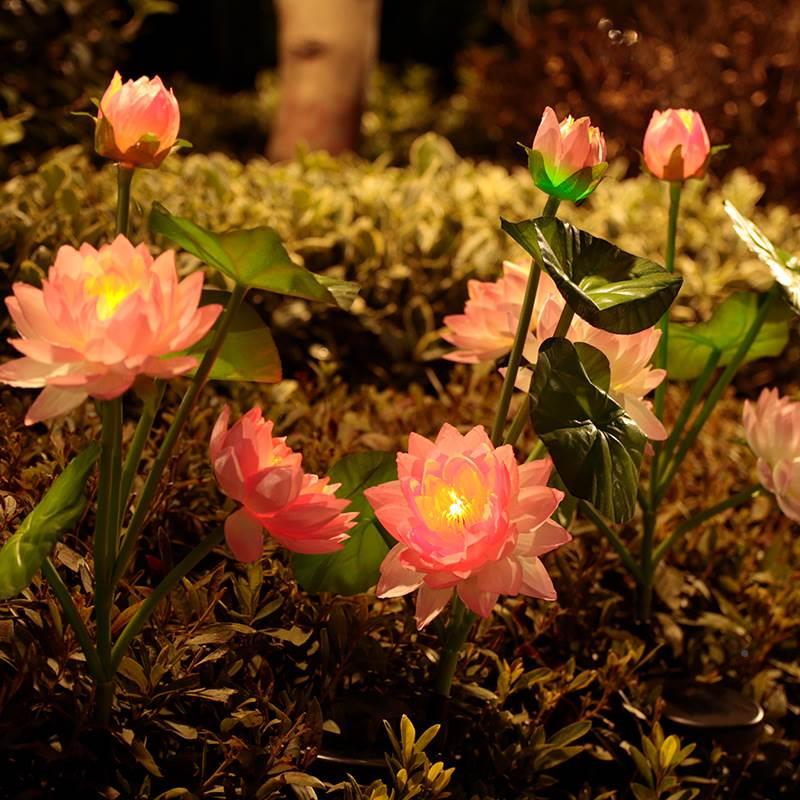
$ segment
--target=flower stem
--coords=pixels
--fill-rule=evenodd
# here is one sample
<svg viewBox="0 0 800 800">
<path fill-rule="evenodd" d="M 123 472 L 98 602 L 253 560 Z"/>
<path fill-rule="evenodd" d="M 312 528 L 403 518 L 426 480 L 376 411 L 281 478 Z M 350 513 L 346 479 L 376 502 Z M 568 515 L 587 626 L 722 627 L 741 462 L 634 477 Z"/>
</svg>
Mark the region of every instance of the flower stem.
<svg viewBox="0 0 800 800">
<path fill-rule="evenodd" d="M 658 546 L 653 556 L 653 564 L 657 565 L 661 560 L 683 536 L 707 520 L 724 511 L 742 504 L 760 492 L 763 487 L 759 484 L 753 484 L 740 492 L 691 517 L 683 523 L 665 540 Z"/>
<path fill-rule="evenodd" d="M 739 367 L 744 360 L 763 325 L 774 301 L 782 290 L 776 282 L 764 299 L 750 328 L 742 340 L 735 354 L 712 388 L 693 424 L 681 442 L 665 476 L 658 486 L 657 497 L 658 502 L 663 498 L 687 453 L 696 440 L 702 428 L 724 392 L 732 381 Z"/>
<path fill-rule="evenodd" d="M 134 480 L 140 463 L 143 450 L 150 433 L 164 394 L 166 386 L 165 382 L 161 380 L 155 380 L 154 395 L 146 400 L 143 406 L 138 423 L 125 460 L 123 471 L 121 489 L 121 513 L 123 517 L 127 509 Z"/>
<path fill-rule="evenodd" d="M 111 657 L 111 666 L 112 674 L 116 671 L 131 642 L 139 633 L 161 600 L 169 594 L 172 590 L 214 547 L 221 543 L 224 537 L 224 529 L 220 527 L 213 532 L 203 540 L 189 553 L 166 575 L 141 604 L 136 612 L 125 627 L 114 645 Z"/>
<path fill-rule="evenodd" d="M 502 388 L 499 402 L 492 427 L 492 441 L 495 446 L 500 445 L 503 440 L 503 433 L 512 395 L 524 348 L 525 342 L 529 332 L 533 309 L 541 273 L 541 265 L 534 259 L 532 263 L 516 331 Z M 544 217 L 554 217 L 561 202 L 558 198 L 549 196 L 543 212 Z"/>
<path fill-rule="evenodd" d="M 570 306 L 565 304 L 558 321 L 556 329 L 553 336 L 557 338 L 565 338 L 574 317 L 574 311 Z"/>
<path fill-rule="evenodd" d="M 87 628 L 75 604 L 67 587 L 50 559 L 46 558 L 42 565 L 42 572 L 59 602 L 64 613 L 74 632 L 86 659 L 87 666 L 92 677 L 97 681 L 103 680 L 103 669 Z"/>
<path fill-rule="evenodd" d="M 460 653 L 465 643 L 473 623 L 477 615 L 466 607 L 457 594 L 453 600 L 451 615 L 444 637 L 435 684 L 435 692 L 442 697 L 449 697 Z"/>
<path fill-rule="evenodd" d="M 133 168 L 119 164 L 117 167 L 117 175 L 118 193 L 117 204 L 116 233 L 128 237 L 129 221 L 130 197 L 131 184 L 134 172 Z"/>
<path fill-rule="evenodd" d="M 208 377 L 236 313 L 246 294 L 248 288 L 237 284 L 232 292 L 225 309 L 217 324 L 211 344 L 205 354 L 184 396 L 152 466 L 139 497 L 131 520 L 124 534 L 120 551 L 112 577 L 112 586 L 116 585 L 129 566 L 137 538 L 143 526 L 162 474 L 167 464 L 196 400 Z"/>
<path fill-rule="evenodd" d="M 95 597 L 95 606 L 97 649 L 100 662 L 107 678 L 111 649 L 111 613 L 113 598 L 111 579 L 118 537 L 120 513 L 119 508 L 121 464 L 122 397 L 107 401 L 102 401 L 100 407 L 102 419 L 101 449 L 99 471 L 98 500 L 94 543 Z"/>
<path fill-rule="evenodd" d="M 523 399 L 513 421 L 510 429 L 504 440 L 504 444 L 508 444 L 515 445 L 518 439 L 525 427 L 530 415 L 530 396 L 526 395 Z"/>
<path fill-rule="evenodd" d="M 669 194 L 670 198 L 666 246 L 665 266 L 668 272 L 674 272 L 674 266 L 676 247 L 677 224 L 683 183 L 679 181 L 670 182 Z M 662 333 L 657 352 L 656 364 L 658 368 L 665 369 L 667 364 L 669 323 L 669 310 L 663 316 L 660 323 Z M 659 419 L 663 419 L 664 406 L 667 383 L 666 378 L 656 389 L 654 406 L 656 415 Z"/>
</svg>

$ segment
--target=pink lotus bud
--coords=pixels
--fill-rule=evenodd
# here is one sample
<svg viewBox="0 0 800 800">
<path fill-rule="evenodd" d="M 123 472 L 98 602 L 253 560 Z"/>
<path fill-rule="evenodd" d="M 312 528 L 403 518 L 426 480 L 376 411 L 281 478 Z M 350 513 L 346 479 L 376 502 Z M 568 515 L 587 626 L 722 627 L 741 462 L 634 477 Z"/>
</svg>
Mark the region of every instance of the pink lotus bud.
<svg viewBox="0 0 800 800">
<path fill-rule="evenodd" d="M 541 190 L 562 200 L 580 201 L 590 194 L 600 182 L 607 168 L 605 139 L 598 127 L 592 127 L 589 117 L 582 117 L 577 120 L 568 115 L 560 124 L 553 109 L 546 107 L 529 153 L 529 169 L 535 184 Z"/>
<path fill-rule="evenodd" d="M 785 515 L 800 523 L 800 402 L 793 402 L 787 397 L 780 397 L 777 389 L 764 389 L 755 403 L 745 402 L 743 412 L 743 422 L 748 443 L 758 458 L 757 469 L 759 480 L 766 489 L 775 495 L 779 506 Z"/>
<path fill-rule="evenodd" d="M 463 435 L 446 423 L 433 442 L 415 433 L 410 434 L 408 452 L 397 455 L 398 479 L 367 489 L 365 493 L 383 527 L 399 542 L 383 560 L 377 592 L 380 597 L 398 597 L 417 590 L 416 617 L 419 629 L 425 626 L 443 610 L 455 591 L 469 608 L 484 617 L 489 615 L 500 594 L 521 594 L 554 601 L 556 592 L 540 557 L 572 539 L 569 533 L 551 519 L 564 494 L 547 486 L 552 466 L 548 459 L 517 465 L 511 445 L 495 448 L 480 425 Z"/>
<path fill-rule="evenodd" d="M 180 121 L 179 105 L 171 90 L 167 90 L 158 76 L 152 79 L 145 77 L 123 83 L 119 72 L 115 72 L 113 79 L 101 99 L 96 120 L 95 139 L 95 148 L 98 154 L 129 167 L 155 168 L 159 166 L 176 142 Z"/>
<path fill-rule="evenodd" d="M 643 152 L 645 163 L 650 172 L 658 178 L 668 181 L 684 181 L 690 178 L 703 178 L 711 150 L 709 137 L 699 112 L 686 109 L 669 109 L 665 111 L 654 111 L 644 137 Z"/>
<path fill-rule="evenodd" d="M 140 375 L 163 379 L 189 371 L 197 365 L 197 358 L 178 354 L 198 342 L 210 329 L 222 310 L 218 304 L 199 307 L 204 275 L 197 271 L 179 283 L 173 251 L 166 251 L 154 260 L 145 245 L 135 246 L 122 235 L 98 250 L 86 243 L 78 249 L 62 245 L 41 289 L 22 283 L 15 283 L 6 304 L 21 337 L 8 342 L 25 356 L 0 366 L 0 381 L 21 387 L 45 387 L 25 417 L 28 425 L 69 411 L 88 398 L 111 399 L 122 395 Z"/>
<path fill-rule="evenodd" d="M 257 561 L 261 556 L 265 531 L 287 548 L 295 552 L 317 554 L 340 550 L 349 537 L 346 531 L 353 527 L 357 513 L 343 511 L 350 501 L 334 495 L 340 484 L 329 484 L 329 478 L 302 472 L 302 454 L 293 452 L 285 443 L 285 437 L 273 437 L 273 422 L 263 419 L 260 408 L 253 408 L 228 430 L 230 411 L 225 406 L 212 432 L 209 450 L 211 460 L 221 491 L 244 506 L 226 519 L 225 526 L 226 540 L 235 557 L 244 562 Z"/>
</svg>

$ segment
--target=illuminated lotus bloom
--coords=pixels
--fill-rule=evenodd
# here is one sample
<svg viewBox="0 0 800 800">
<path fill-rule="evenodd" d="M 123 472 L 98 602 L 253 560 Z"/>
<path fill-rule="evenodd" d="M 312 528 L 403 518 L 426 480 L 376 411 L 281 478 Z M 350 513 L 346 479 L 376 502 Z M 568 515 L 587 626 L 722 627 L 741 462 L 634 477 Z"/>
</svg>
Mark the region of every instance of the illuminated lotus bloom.
<svg viewBox="0 0 800 800">
<path fill-rule="evenodd" d="M 597 186 L 606 170 L 606 145 L 604 137 L 599 128 L 592 126 L 589 117 L 574 118 L 568 115 L 560 124 L 553 109 L 548 106 L 544 112 L 530 152 L 529 165 L 535 185 L 541 190 L 562 200 L 580 201 L 590 194 Z"/>
<path fill-rule="evenodd" d="M 313 554 L 326 553 L 341 549 L 349 536 L 346 531 L 354 526 L 355 512 L 342 512 L 350 501 L 336 497 L 335 492 L 341 484 L 329 484 L 329 478 L 303 472 L 301 454 L 293 452 L 285 443 L 285 437 L 273 437 L 273 421 L 264 420 L 260 408 L 253 408 L 228 430 L 230 411 L 226 405 L 218 419 L 211 434 L 209 453 L 219 486 L 223 493 L 242 504 L 242 508 L 230 515 L 225 522 L 226 540 L 235 557 L 244 562 L 255 562 L 262 555 L 264 530 L 290 551 Z"/>
<path fill-rule="evenodd" d="M 759 480 L 766 489 L 775 495 L 779 506 L 785 515 L 800 523 L 800 402 L 793 402 L 787 397 L 780 397 L 777 389 L 764 389 L 755 403 L 744 401 L 743 422 L 749 444 L 758 458 L 757 469 Z"/>
<path fill-rule="evenodd" d="M 22 283 L 13 284 L 13 295 L 5 301 L 21 337 L 8 342 L 25 356 L 0 366 L 0 381 L 19 387 L 45 387 L 27 413 L 27 425 L 70 411 L 90 396 L 105 400 L 121 396 L 139 375 L 165 379 L 186 372 L 197 365 L 195 357 L 174 355 L 199 341 L 215 322 L 222 308 L 218 305 L 199 306 L 204 275 L 197 271 L 179 283 L 173 251 L 167 251 L 154 260 L 144 244 L 135 247 L 122 235 L 98 250 L 86 243 L 78 249 L 62 245 L 41 289 Z"/>
<path fill-rule="evenodd" d="M 667 434 L 662 422 L 654 415 L 650 402 L 642 399 L 663 381 L 667 374 L 665 370 L 651 368 L 650 363 L 661 336 L 661 330 L 652 328 L 630 335 L 616 334 L 596 328 L 576 315 L 573 319 L 566 336 L 569 341 L 586 343 L 601 351 L 608 358 L 610 371 L 609 394 L 629 415 L 649 439 L 658 441 L 666 439 Z M 524 351 L 525 358 L 532 363 L 536 361 L 539 343 L 554 335 L 564 304 L 563 297 L 551 297 L 541 314 L 535 337 Z M 528 391 L 532 375 L 531 370 L 522 368 L 518 373 L 516 388 Z"/>
<path fill-rule="evenodd" d="M 552 462 L 543 460 L 517 465 L 511 445 L 495 448 L 480 425 L 463 435 L 446 423 L 433 442 L 415 433 L 410 433 L 408 452 L 397 454 L 398 479 L 364 491 L 382 525 L 399 542 L 384 559 L 377 591 L 380 597 L 398 597 L 417 590 L 416 617 L 419 629 L 425 626 L 443 610 L 455 591 L 469 609 L 486 618 L 501 594 L 526 595 L 554 601 L 556 592 L 540 557 L 572 539 L 569 533 L 551 519 L 564 494 L 547 486 Z"/>
<path fill-rule="evenodd" d="M 167 90 L 158 76 L 152 79 L 145 77 L 123 83 L 119 72 L 115 72 L 114 76 L 100 101 L 95 130 L 95 148 L 99 155 L 131 167 L 155 168 L 159 166 L 176 142 L 180 123 L 180 113 L 178 103 L 171 90 Z"/>
<path fill-rule="evenodd" d="M 643 152 L 645 163 L 650 172 L 658 178 L 668 181 L 682 181 L 703 176 L 711 149 L 709 137 L 699 112 L 686 109 L 669 109 L 665 111 L 654 111 L 644 137 Z"/>
<path fill-rule="evenodd" d="M 495 282 L 469 281 L 468 286 L 469 296 L 463 314 L 446 316 L 444 322 L 448 329 L 442 336 L 458 349 L 444 356 L 448 360 L 464 363 L 475 363 L 497 359 L 509 353 L 512 347 L 521 310 L 530 268 L 506 260 L 503 264 L 503 276 Z M 531 331 L 535 331 L 541 310 L 553 296 L 560 296 L 551 278 L 542 272 L 531 319 Z M 532 332 L 529 339 L 532 343 Z"/>
</svg>

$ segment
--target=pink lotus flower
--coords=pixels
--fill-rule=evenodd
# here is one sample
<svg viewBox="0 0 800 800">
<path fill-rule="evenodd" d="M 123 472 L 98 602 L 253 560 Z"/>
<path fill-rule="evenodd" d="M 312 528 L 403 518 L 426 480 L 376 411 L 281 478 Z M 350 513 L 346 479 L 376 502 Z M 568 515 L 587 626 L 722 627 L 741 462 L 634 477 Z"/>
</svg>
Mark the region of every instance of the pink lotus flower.
<svg viewBox="0 0 800 800">
<path fill-rule="evenodd" d="M 699 112 L 686 109 L 669 109 L 665 111 L 654 111 L 644 137 L 643 152 L 645 163 L 650 172 L 658 178 L 668 181 L 684 181 L 690 178 L 698 178 L 704 175 L 711 149 L 709 137 Z"/>
<path fill-rule="evenodd" d="M 463 363 L 475 363 L 497 359 L 509 353 L 513 344 L 521 310 L 530 268 L 506 260 L 503 264 L 503 276 L 495 282 L 470 280 L 468 284 L 469 296 L 463 314 L 446 316 L 443 323 L 450 329 L 443 334 L 443 338 L 455 346 L 456 350 L 444 356 L 450 360 Z M 542 272 L 532 315 L 531 330 L 535 331 L 541 310 L 553 296 L 560 296 L 551 278 Z"/>
<path fill-rule="evenodd" d="M 764 389 L 755 404 L 745 400 L 743 412 L 743 421 L 749 445 L 758 457 L 757 470 L 760 482 L 769 491 L 775 495 L 779 506 L 785 515 L 800 523 L 800 402 L 793 402 L 787 397 L 780 397 L 777 389 Z"/>
<path fill-rule="evenodd" d="M 329 478 L 302 472 L 302 454 L 293 452 L 285 443 L 285 437 L 273 437 L 273 422 L 263 419 L 260 408 L 253 408 L 228 430 L 230 411 L 226 405 L 218 419 L 211 434 L 209 453 L 219 486 L 223 493 L 244 506 L 229 516 L 225 523 L 226 540 L 235 557 L 244 562 L 257 561 L 262 554 L 264 530 L 289 550 L 300 553 L 320 554 L 339 550 L 350 536 L 345 532 L 353 527 L 357 513 L 343 511 L 350 501 L 336 497 L 335 492 L 341 484 L 329 484 Z"/>
<path fill-rule="evenodd" d="M 546 486 L 552 466 L 548 459 L 517 465 L 511 445 L 495 448 L 480 425 L 463 435 L 446 423 L 433 442 L 415 433 L 410 433 L 408 453 L 397 454 L 398 479 L 364 491 L 382 525 L 398 542 L 382 562 L 378 596 L 395 598 L 417 590 L 416 617 L 419 629 L 425 626 L 441 612 L 455 591 L 470 609 L 486 618 L 501 594 L 526 595 L 554 601 L 556 592 L 540 557 L 572 539 L 569 533 L 551 519 L 564 494 Z"/>
<path fill-rule="evenodd" d="M 447 316 L 444 320 L 449 329 L 442 337 L 458 348 L 444 358 L 463 363 L 475 363 L 501 358 L 510 352 L 517 326 L 530 267 L 504 262 L 504 275 L 494 283 L 471 281 L 469 285 L 470 297 L 466 304 L 464 314 Z M 602 351 L 610 361 L 610 395 L 623 407 L 651 440 L 666 439 L 666 431 L 643 397 L 662 382 L 666 375 L 664 370 L 651 368 L 649 363 L 660 339 L 660 330 L 651 329 L 632 335 L 614 334 L 598 329 L 576 316 L 567 333 L 567 338 L 574 342 L 585 342 Z M 536 361 L 540 343 L 554 334 L 565 302 L 551 278 L 542 272 L 533 310 L 530 332 L 526 340 L 524 356 L 531 363 Z M 531 378 L 530 370 L 520 369 L 515 386 L 522 391 L 528 391 Z"/>
<path fill-rule="evenodd" d="M 154 168 L 159 166 L 176 142 L 180 123 L 180 113 L 178 103 L 171 90 L 167 90 L 158 76 L 152 79 L 145 77 L 123 83 L 119 72 L 115 72 L 114 76 L 100 101 L 95 130 L 95 148 L 99 155 L 111 159 L 131 168 L 135 167 Z"/>
<path fill-rule="evenodd" d="M 154 260 L 144 244 L 135 247 L 122 235 L 98 250 L 86 243 L 78 249 L 62 245 L 41 289 L 22 283 L 13 284 L 13 295 L 5 302 L 21 336 L 8 342 L 25 356 L 0 366 L 0 381 L 19 387 L 45 387 L 26 416 L 26 425 L 70 411 L 90 396 L 109 400 L 123 394 L 140 374 L 164 379 L 186 372 L 198 364 L 195 357 L 174 355 L 199 341 L 215 322 L 222 308 L 217 304 L 198 308 L 204 276 L 197 271 L 179 283 L 172 251 L 167 251 Z"/>
<path fill-rule="evenodd" d="M 560 124 L 552 107 L 546 107 L 529 155 L 529 167 L 535 184 L 540 189 L 563 200 L 580 201 L 595 189 L 605 173 L 606 145 L 604 137 L 599 128 L 592 126 L 589 117 L 574 118 L 568 115 Z"/>
</svg>

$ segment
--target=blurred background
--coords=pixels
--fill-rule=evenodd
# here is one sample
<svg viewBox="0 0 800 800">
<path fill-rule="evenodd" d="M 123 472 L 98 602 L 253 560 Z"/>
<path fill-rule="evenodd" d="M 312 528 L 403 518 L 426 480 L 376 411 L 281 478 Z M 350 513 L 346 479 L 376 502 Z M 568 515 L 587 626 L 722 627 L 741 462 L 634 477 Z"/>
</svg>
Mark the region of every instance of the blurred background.
<svg viewBox="0 0 800 800">
<path fill-rule="evenodd" d="M 713 143 L 731 146 L 715 160 L 714 172 L 720 176 L 736 166 L 745 166 L 766 188 L 766 200 L 796 207 L 800 182 L 800 3 L 795 0 L 605 0 L 297 0 L 0 0 L 0 179 L 30 171 L 49 150 L 91 140 L 92 125 L 70 111 L 92 111 L 91 96 L 99 96 L 116 67 L 127 77 L 158 73 L 180 98 L 183 121 L 181 133 L 202 154 L 216 149 L 242 160 L 266 153 L 278 161 L 293 156 L 299 144 L 335 152 L 352 149 L 364 156 L 401 164 L 407 161 L 410 143 L 425 130 L 446 135 L 459 155 L 509 164 L 522 163 L 516 142 L 529 140 L 545 105 L 553 104 L 560 113 L 587 114 L 607 133 L 610 158 L 624 157 L 631 171 L 638 169 L 637 149 L 653 107 L 686 106 L 701 110 Z"/>
</svg>

